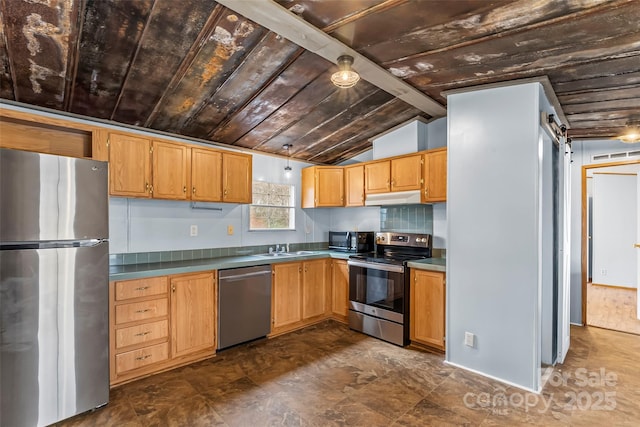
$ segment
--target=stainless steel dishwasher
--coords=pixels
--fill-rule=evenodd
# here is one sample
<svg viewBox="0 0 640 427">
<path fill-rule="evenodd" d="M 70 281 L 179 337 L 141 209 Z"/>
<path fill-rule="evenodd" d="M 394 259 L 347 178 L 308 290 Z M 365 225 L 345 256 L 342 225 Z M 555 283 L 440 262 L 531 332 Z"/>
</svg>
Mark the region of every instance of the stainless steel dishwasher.
<svg viewBox="0 0 640 427">
<path fill-rule="evenodd" d="M 271 319 L 271 265 L 262 265 L 258 266 L 219 270 L 218 301 L 218 349 L 223 349 L 241 343 L 265 336 L 270 333 Z"/>
</svg>

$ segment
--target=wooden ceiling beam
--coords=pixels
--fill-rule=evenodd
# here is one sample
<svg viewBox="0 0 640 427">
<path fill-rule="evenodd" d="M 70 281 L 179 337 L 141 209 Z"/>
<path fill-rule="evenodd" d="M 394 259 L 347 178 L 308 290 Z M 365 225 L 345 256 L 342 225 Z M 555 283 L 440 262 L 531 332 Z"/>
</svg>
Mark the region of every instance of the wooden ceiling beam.
<svg viewBox="0 0 640 427">
<path fill-rule="evenodd" d="M 270 0 L 247 0 L 243 1 L 225 0 L 218 0 L 219 3 L 266 28 L 286 38 L 292 42 L 335 63 L 340 55 L 348 54 L 354 58 L 353 68 L 360 74 L 361 78 L 433 117 L 441 117 L 446 115 L 446 109 L 439 103 L 421 92 L 348 46 L 342 43 L 283 7 Z"/>
</svg>

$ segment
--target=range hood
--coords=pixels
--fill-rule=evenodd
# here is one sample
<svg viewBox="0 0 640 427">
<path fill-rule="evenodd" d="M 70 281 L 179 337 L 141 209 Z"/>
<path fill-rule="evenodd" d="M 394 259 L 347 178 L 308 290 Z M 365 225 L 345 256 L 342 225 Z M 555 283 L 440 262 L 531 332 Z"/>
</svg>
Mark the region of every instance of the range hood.
<svg viewBox="0 0 640 427">
<path fill-rule="evenodd" d="M 420 190 L 414 190 L 412 191 L 393 192 L 374 194 L 367 194 L 365 201 L 365 206 L 399 205 L 408 204 L 421 204 L 421 194 Z"/>
</svg>

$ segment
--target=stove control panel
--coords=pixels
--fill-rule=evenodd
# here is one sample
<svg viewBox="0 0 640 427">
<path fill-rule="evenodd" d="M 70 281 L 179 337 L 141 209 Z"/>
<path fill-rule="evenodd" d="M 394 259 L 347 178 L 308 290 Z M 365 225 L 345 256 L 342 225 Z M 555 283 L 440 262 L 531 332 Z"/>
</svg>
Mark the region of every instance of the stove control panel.
<svg viewBox="0 0 640 427">
<path fill-rule="evenodd" d="M 376 235 L 376 245 L 393 246 L 416 247 L 423 248 L 432 248 L 432 236 L 428 234 L 406 233 L 388 232 L 378 232 Z"/>
</svg>

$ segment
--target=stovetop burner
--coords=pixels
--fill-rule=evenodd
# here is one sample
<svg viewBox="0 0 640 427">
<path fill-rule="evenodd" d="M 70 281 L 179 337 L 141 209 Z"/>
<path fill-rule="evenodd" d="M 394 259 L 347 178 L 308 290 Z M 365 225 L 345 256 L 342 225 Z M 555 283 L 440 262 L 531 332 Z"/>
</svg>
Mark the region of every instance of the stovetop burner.
<svg viewBox="0 0 640 427">
<path fill-rule="evenodd" d="M 374 252 L 353 255 L 349 258 L 367 262 L 402 265 L 409 261 L 424 259 L 431 257 L 432 243 L 432 236 L 428 234 L 405 233 L 389 232 L 378 232 L 376 235 L 376 251 Z"/>
</svg>

